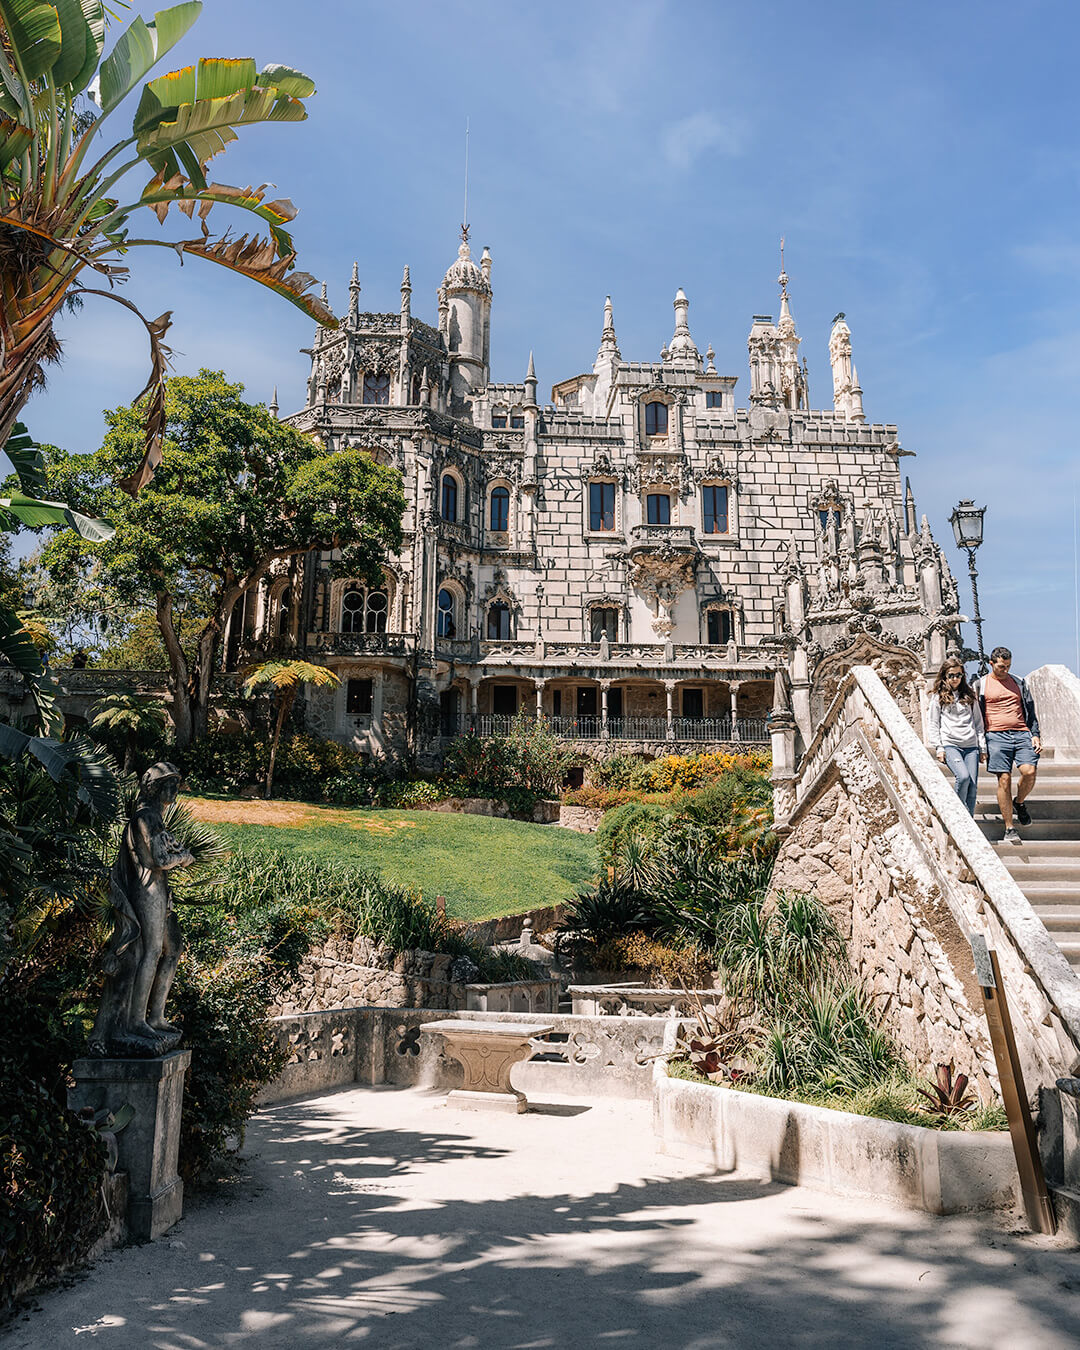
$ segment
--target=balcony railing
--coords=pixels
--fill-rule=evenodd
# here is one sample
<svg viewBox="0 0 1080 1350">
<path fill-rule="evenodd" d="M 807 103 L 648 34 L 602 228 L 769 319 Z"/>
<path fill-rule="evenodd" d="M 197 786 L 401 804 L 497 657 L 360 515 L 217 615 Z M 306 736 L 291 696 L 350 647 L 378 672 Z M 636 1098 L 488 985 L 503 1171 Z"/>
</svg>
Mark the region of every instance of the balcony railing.
<svg viewBox="0 0 1080 1350">
<path fill-rule="evenodd" d="M 606 735 L 602 716 L 586 714 L 579 716 L 547 716 L 543 720 L 554 734 L 565 740 L 672 741 L 679 743 L 734 743 L 766 744 L 770 740 L 765 719 L 757 718 L 737 719 L 733 723 L 731 718 L 672 718 L 670 725 L 665 717 L 633 717 L 607 718 Z M 520 718 L 508 715 L 481 715 L 474 720 L 474 729 L 478 735 L 500 737 L 510 734 Z"/>
</svg>

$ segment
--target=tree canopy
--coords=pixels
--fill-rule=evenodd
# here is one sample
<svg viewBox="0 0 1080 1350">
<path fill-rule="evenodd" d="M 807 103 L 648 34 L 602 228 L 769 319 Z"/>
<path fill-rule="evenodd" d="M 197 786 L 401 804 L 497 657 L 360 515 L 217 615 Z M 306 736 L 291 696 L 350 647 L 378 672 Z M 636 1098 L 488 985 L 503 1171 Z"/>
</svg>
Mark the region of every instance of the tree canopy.
<svg viewBox="0 0 1080 1350">
<path fill-rule="evenodd" d="M 226 624 L 238 600 L 275 567 L 312 549 L 335 550 L 335 571 L 377 582 L 386 552 L 400 548 L 404 499 L 399 472 L 377 464 L 365 450 L 351 449 L 329 452 L 314 438 L 278 421 L 264 407 L 243 401 L 243 386 L 228 382 L 223 372 L 202 370 L 196 377 L 171 377 L 166 388 L 163 456 L 153 480 L 134 498 L 119 485 L 143 456 L 143 427 L 139 409 L 127 406 L 106 413 L 108 431 L 100 451 L 86 456 L 53 451 L 48 463 L 49 489 L 82 513 L 109 518 L 115 533 L 100 542 L 85 539 L 73 529 L 61 531 L 44 545 L 42 562 L 59 585 L 86 575 L 123 604 L 153 608 L 169 658 L 177 740 L 183 745 L 205 733 L 211 680 Z M 177 638 L 178 619 L 195 605 L 203 616 L 192 660 Z"/>
</svg>

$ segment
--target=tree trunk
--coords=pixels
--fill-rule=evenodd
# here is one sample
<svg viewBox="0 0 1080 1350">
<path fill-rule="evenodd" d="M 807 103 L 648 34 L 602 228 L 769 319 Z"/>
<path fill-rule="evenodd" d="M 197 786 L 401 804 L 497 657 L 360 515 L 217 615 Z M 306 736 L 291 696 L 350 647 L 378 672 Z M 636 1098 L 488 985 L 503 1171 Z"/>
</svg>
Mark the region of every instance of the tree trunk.
<svg viewBox="0 0 1080 1350">
<path fill-rule="evenodd" d="M 187 662 L 174 627 L 172 617 L 173 597 L 166 592 L 158 592 L 156 598 L 156 616 L 170 663 L 169 685 L 172 696 L 172 711 L 177 749 L 183 750 L 191 745 L 194 738 L 191 699 L 190 677 Z"/>
<path fill-rule="evenodd" d="M 198 741 L 207 738 L 209 726 L 209 706 L 212 690 L 220 630 L 216 615 L 208 623 L 200 635 L 197 647 L 196 668 L 192 682 L 194 690 L 193 725 L 193 740 Z"/>
<path fill-rule="evenodd" d="M 122 769 L 122 773 L 127 774 L 131 772 L 133 767 L 135 751 L 135 732 L 129 729 L 125 749 L 125 756 Z"/>
<path fill-rule="evenodd" d="M 7 441 L 24 408 L 37 388 L 45 382 L 41 367 L 43 362 L 57 359 L 59 349 L 52 329 L 53 309 L 17 347 L 7 350 L 0 376 L 0 448 Z"/>
<path fill-rule="evenodd" d="M 267 800 L 271 799 L 274 772 L 278 747 L 282 729 L 295 695 L 295 689 L 291 691 L 283 691 L 280 696 L 279 709 L 271 744 L 266 786 L 266 796 Z"/>
</svg>

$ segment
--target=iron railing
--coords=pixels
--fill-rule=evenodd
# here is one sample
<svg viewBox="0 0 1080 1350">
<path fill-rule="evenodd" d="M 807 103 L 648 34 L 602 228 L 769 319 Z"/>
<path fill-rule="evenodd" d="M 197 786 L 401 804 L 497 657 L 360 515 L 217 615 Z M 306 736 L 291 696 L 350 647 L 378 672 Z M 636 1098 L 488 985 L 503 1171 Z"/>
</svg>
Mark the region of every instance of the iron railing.
<svg viewBox="0 0 1080 1350">
<path fill-rule="evenodd" d="M 710 743 L 727 742 L 768 743 L 769 737 L 765 719 L 755 718 L 738 719 L 733 723 L 731 718 L 673 718 L 670 725 L 665 717 L 633 717 L 607 718 L 605 738 L 604 720 L 597 714 L 576 716 L 545 716 L 543 720 L 550 730 L 562 739 L 574 740 L 664 741 Z M 485 714 L 472 719 L 471 726 L 477 735 L 498 737 L 509 735 L 520 717 Z M 470 719 L 462 719 L 462 729 L 468 729 Z"/>
</svg>

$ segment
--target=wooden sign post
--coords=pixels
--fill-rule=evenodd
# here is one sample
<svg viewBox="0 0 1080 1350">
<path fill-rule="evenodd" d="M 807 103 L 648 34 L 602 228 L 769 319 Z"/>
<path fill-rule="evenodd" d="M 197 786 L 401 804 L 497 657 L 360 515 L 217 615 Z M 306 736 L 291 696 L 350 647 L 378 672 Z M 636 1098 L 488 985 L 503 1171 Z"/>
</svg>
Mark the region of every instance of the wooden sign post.
<svg viewBox="0 0 1080 1350">
<path fill-rule="evenodd" d="M 1057 1226 L 1038 1150 L 1036 1131 L 1030 1112 L 1012 1026 L 996 951 L 988 949 L 985 937 L 971 933 L 970 939 L 975 965 L 975 974 L 980 986 L 1018 1170 L 1027 1220 L 1033 1232 L 1055 1234 Z"/>
</svg>

